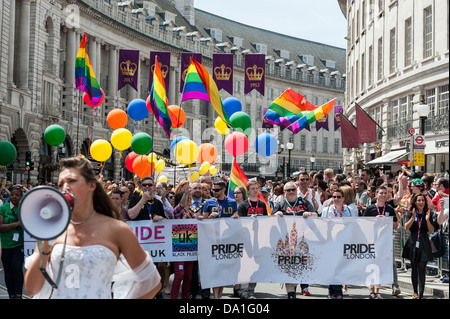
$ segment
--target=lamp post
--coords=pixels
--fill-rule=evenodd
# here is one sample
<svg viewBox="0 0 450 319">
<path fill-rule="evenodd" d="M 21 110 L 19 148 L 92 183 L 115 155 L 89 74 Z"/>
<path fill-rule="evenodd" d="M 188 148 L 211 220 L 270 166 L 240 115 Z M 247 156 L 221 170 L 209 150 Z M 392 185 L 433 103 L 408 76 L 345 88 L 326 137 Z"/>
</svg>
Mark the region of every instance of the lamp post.
<svg viewBox="0 0 450 319">
<path fill-rule="evenodd" d="M 283 156 L 282 172 L 282 177 L 284 180 L 285 176 L 285 157 Z M 285 145 L 283 144 L 278 145 L 280 146 L 280 151 L 279 149 L 278 154 L 280 154 L 284 151 L 285 147 Z"/>
<path fill-rule="evenodd" d="M 287 174 L 288 178 L 289 178 L 291 174 L 290 175 L 291 167 L 291 152 L 294 146 L 294 144 L 289 142 L 290 143 L 286 143 L 286 147 L 288 150 L 288 165 Z"/>
<path fill-rule="evenodd" d="M 310 157 L 311 167 L 311 172 L 314 168 L 315 158 L 313 154 L 311 158 Z"/>
<path fill-rule="evenodd" d="M 428 105 L 424 104 L 419 104 L 417 108 L 417 112 L 421 121 L 421 128 L 420 126 L 421 135 L 425 135 L 425 123 L 429 113 L 430 109 Z"/>
</svg>

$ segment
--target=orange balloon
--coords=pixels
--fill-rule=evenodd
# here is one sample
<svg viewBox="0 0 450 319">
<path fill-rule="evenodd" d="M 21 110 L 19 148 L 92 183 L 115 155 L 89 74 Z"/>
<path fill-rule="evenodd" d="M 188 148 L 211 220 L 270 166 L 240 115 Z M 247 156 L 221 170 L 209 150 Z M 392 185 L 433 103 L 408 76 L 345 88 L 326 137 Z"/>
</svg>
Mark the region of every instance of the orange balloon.
<svg viewBox="0 0 450 319">
<path fill-rule="evenodd" d="M 124 128 L 126 126 L 128 119 L 126 112 L 120 109 L 112 109 L 108 114 L 107 118 L 107 122 L 110 127 L 115 130 L 120 128 Z"/>
<path fill-rule="evenodd" d="M 169 113 L 172 123 L 171 129 L 172 128 L 180 128 L 185 122 L 185 113 L 182 109 L 182 108 L 176 105 L 169 105 L 168 107 Z"/>
<path fill-rule="evenodd" d="M 156 165 L 153 161 L 151 164 L 148 160 L 148 156 L 144 155 L 136 157 L 136 158 L 133 162 L 132 166 L 135 173 L 141 178 L 143 178 L 147 176 L 151 176 L 155 169 L 155 165 Z"/>
<path fill-rule="evenodd" d="M 218 153 L 217 148 L 213 145 L 209 143 L 204 143 L 199 146 L 199 155 L 197 159 L 197 162 L 201 164 L 206 161 L 210 163 L 211 165 L 214 164 L 217 159 L 218 155 Z"/>
</svg>

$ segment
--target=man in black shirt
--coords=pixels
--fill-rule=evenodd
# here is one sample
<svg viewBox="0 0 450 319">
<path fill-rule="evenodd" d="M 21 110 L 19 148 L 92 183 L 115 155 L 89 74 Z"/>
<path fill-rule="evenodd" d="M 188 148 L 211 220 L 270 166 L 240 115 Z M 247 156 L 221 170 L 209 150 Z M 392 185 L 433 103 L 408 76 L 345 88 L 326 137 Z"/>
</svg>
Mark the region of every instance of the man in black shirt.
<svg viewBox="0 0 450 319">
<path fill-rule="evenodd" d="M 149 220 L 151 219 L 155 222 L 159 221 L 165 218 L 164 208 L 162 202 L 155 197 L 155 192 L 156 188 L 155 183 L 152 177 L 144 177 L 142 180 L 142 186 L 143 192 L 142 196 L 131 197 L 129 203 L 128 214 L 131 220 Z"/>
<path fill-rule="evenodd" d="M 265 203 L 259 199 L 258 200 L 258 195 L 260 191 L 260 186 L 256 181 L 252 180 L 247 183 L 246 187 L 248 194 L 248 198 L 241 203 L 238 208 L 238 215 L 241 217 L 251 216 L 254 217 L 265 215 L 267 215 L 267 211 Z"/>
<path fill-rule="evenodd" d="M 377 189 L 376 194 L 376 203 L 373 205 L 369 205 L 366 209 L 363 216 L 374 217 L 378 217 L 382 218 L 391 217 L 393 218 L 393 229 L 396 229 L 398 227 L 398 223 L 397 216 L 393 207 L 387 203 L 388 194 L 387 193 L 387 187 L 382 186 Z M 373 299 L 383 299 L 379 293 L 380 285 L 371 285 L 370 292 L 370 298 Z M 394 277 L 396 273 L 396 268 L 394 268 Z"/>
</svg>

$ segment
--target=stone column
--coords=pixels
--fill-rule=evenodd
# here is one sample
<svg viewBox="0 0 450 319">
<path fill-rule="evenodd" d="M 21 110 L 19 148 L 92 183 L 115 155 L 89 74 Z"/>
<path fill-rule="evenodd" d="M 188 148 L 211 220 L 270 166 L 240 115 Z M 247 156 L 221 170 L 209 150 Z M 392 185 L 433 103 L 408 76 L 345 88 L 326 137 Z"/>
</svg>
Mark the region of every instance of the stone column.
<svg viewBox="0 0 450 319">
<path fill-rule="evenodd" d="M 74 29 L 67 29 L 66 48 L 66 54 L 65 73 L 65 77 L 64 75 L 66 87 L 75 88 L 75 63 L 77 51 L 76 44 L 75 45 L 76 38 L 76 34 Z"/>
<path fill-rule="evenodd" d="M 18 38 L 19 39 L 18 46 L 18 83 L 18 87 L 22 89 L 28 89 L 29 72 L 30 48 L 29 50 L 30 38 L 30 4 L 31 0 L 21 0 L 20 11 L 20 15 L 19 22 L 20 24 Z"/>
<path fill-rule="evenodd" d="M 15 4 L 16 0 L 11 0 L 10 3 L 10 23 L 8 47 L 8 67 L 7 80 L 8 86 L 14 86 L 14 61 L 15 63 L 14 54 L 14 50 L 15 44 L 14 46 L 15 38 L 15 16 L 16 6 Z"/>
<path fill-rule="evenodd" d="M 118 87 L 117 83 L 118 79 L 117 58 L 117 50 L 115 46 L 113 45 L 109 45 L 109 52 L 108 73 L 108 89 L 107 96 L 112 97 L 110 98 L 115 98 L 117 94 L 117 87 Z"/>
</svg>

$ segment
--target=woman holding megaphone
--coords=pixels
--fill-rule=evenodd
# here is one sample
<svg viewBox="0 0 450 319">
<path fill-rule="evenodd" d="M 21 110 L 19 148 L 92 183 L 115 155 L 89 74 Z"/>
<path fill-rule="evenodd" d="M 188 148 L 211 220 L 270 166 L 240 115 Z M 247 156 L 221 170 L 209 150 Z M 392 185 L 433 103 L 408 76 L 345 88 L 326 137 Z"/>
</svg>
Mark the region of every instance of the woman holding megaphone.
<svg viewBox="0 0 450 319">
<path fill-rule="evenodd" d="M 89 299 L 130 298 L 152 298 L 160 288 L 160 278 L 155 266 L 148 255 L 141 247 L 135 235 L 129 226 L 121 220 L 121 215 L 101 185 L 97 180 L 91 164 L 87 159 L 80 157 L 74 157 L 61 160 L 58 182 L 58 187 L 61 192 L 71 193 L 75 199 L 70 222 L 65 232 L 54 240 L 54 244 L 44 240 L 35 250 L 35 257 L 25 275 L 25 289 L 29 295 L 40 298 Z M 51 285 L 46 282 L 45 273 L 52 279 L 48 281 Z M 118 275 L 118 268 L 122 270 Z"/>
</svg>

